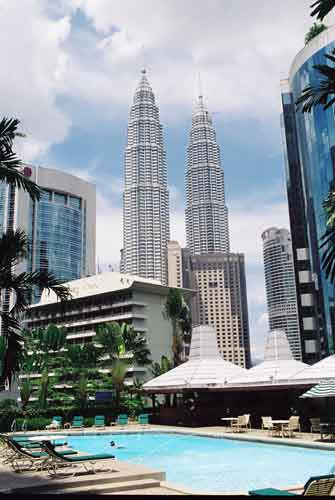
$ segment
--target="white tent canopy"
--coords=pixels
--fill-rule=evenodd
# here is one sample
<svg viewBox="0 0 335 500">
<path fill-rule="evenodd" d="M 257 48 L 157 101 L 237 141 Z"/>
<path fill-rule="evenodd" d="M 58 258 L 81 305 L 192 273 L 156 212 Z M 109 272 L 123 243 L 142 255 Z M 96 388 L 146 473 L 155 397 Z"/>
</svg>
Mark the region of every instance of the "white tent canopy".
<svg viewBox="0 0 335 500">
<path fill-rule="evenodd" d="M 302 372 L 296 374 L 292 379 L 297 382 L 300 381 L 315 383 L 317 383 L 322 380 L 335 379 L 335 355 L 331 355 L 318 362 L 313 365 L 309 366 Z"/>
<path fill-rule="evenodd" d="M 244 374 L 247 370 L 224 360 L 218 350 L 215 331 L 213 327 L 208 325 L 203 325 L 194 328 L 192 332 L 192 337 L 190 355 L 188 361 L 164 374 L 151 380 L 143 385 L 144 389 L 157 391 L 162 390 L 185 389 L 196 389 L 223 386 L 229 382 L 234 377 Z"/>
<path fill-rule="evenodd" d="M 230 386 L 240 386 L 245 384 L 252 385 L 268 385 L 277 383 L 286 382 L 294 375 L 306 369 L 308 365 L 293 359 L 293 358 L 285 332 L 280 330 L 272 330 L 268 335 L 265 350 L 265 358 L 263 362 L 231 380 Z"/>
</svg>

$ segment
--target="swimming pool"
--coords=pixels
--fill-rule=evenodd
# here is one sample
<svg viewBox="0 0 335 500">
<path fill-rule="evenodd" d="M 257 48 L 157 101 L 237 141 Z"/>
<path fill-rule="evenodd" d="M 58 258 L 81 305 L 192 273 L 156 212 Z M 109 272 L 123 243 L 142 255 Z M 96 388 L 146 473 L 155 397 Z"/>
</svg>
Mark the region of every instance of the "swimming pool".
<svg viewBox="0 0 335 500">
<path fill-rule="evenodd" d="M 327 474 L 335 463 L 335 451 L 322 450 L 291 446 L 267 444 L 229 439 L 220 439 L 180 434 L 148 432 L 142 433 L 87 435 L 68 436 L 68 444 L 79 451 L 90 453 L 113 452 L 118 459 L 137 464 L 142 464 L 154 469 L 165 471 L 167 481 L 172 484 L 188 487 L 194 491 L 209 492 L 238 492 L 267 487 L 287 487 L 302 484 L 312 475 Z M 125 448 L 111 448 L 110 444 L 112 440 L 118 445 Z"/>
</svg>

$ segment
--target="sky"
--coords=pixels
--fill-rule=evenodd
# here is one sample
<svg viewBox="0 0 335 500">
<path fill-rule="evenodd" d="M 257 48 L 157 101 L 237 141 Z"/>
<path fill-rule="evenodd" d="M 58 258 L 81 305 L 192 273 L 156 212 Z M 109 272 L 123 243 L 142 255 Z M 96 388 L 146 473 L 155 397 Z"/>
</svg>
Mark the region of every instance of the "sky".
<svg viewBox="0 0 335 500">
<path fill-rule="evenodd" d="M 185 245 L 184 208 L 185 197 L 184 182 L 187 143 L 192 113 L 198 92 L 198 76 L 200 72 L 204 99 L 213 117 L 221 152 L 231 237 L 231 251 L 245 253 L 252 359 L 262 359 L 268 324 L 267 320 L 261 233 L 270 226 L 289 227 L 280 126 L 280 79 L 286 78 L 295 55 L 303 48 L 305 35 L 313 21 L 309 14 L 311 0 L 184 0 L 0 0 L 0 45 L 3 49 L 1 58 L 0 103 L 2 115 L 18 117 L 26 137 L 16 141 L 17 151 L 24 161 L 73 173 L 95 183 L 97 190 L 97 259 L 102 269 L 117 268 L 122 240 L 122 208 L 123 156 L 126 140 L 128 114 L 141 69 L 145 67 L 159 107 L 167 155 L 171 213 L 171 238 Z"/>
</svg>

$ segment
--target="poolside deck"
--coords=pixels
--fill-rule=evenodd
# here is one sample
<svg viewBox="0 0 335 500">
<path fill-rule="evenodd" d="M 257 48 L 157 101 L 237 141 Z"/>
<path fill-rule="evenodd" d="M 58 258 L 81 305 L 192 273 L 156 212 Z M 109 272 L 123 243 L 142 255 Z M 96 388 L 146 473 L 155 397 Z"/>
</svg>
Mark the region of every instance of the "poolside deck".
<svg viewBox="0 0 335 500">
<path fill-rule="evenodd" d="M 110 465 L 112 471 L 95 474 L 79 474 L 73 477 L 62 479 L 51 479 L 46 472 L 33 472 L 15 473 L 7 466 L 0 464 L 0 493 L 45 493 L 74 493 L 107 494 L 135 494 L 148 495 L 155 494 L 168 495 L 199 494 L 183 487 L 165 482 L 165 472 L 152 470 L 142 466 L 116 460 Z M 212 427 L 191 428 L 167 426 L 151 425 L 145 427 L 134 424 L 122 428 L 117 426 L 107 427 L 103 430 L 91 428 L 85 428 L 59 432 L 74 435 L 83 433 L 92 434 L 135 432 L 151 432 L 155 431 L 164 432 L 174 432 L 186 434 L 195 434 L 202 436 L 221 437 L 270 443 L 310 447 L 335 451 L 335 443 L 317 441 L 317 436 L 309 433 L 297 433 L 295 438 L 276 438 L 268 436 L 267 432 L 257 429 L 242 433 L 232 433 L 229 429 L 222 426 Z M 302 493 L 303 485 L 299 485 L 289 490 L 298 493 Z M 42 434 L 36 431 L 28 434 Z M 248 494 L 245 490 L 239 494 Z M 230 491 L 221 493 L 229 495 Z M 284 484 L 282 489 L 286 489 Z"/>
</svg>

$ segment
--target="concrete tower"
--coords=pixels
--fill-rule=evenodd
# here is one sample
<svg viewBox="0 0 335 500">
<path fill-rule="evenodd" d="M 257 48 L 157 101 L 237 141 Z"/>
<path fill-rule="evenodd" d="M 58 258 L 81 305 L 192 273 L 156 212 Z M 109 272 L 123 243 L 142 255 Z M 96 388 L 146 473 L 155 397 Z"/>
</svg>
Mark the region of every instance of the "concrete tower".
<svg viewBox="0 0 335 500">
<path fill-rule="evenodd" d="M 291 236 L 288 230 L 275 228 L 273 226 L 262 233 L 265 281 L 270 331 L 275 330 L 280 330 L 285 332 L 293 355 L 296 360 L 302 360 L 301 343 L 296 290 Z"/>
<path fill-rule="evenodd" d="M 204 104 L 202 95 L 200 94 L 196 108 L 193 114 L 187 156 L 188 157 L 186 175 L 186 231 L 187 245 L 192 255 L 218 252 L 229 253 L 228 211 L 225 204 L 224 185 L 224 175 L 221 167 L 220 148 L 216 141 L 216 135 L 211 118 Z"/>
<path fill-rule="evenodd" d="M 135 92 L 133 103 L 130 112 L 128 128 L 128 139 L 125 154 L 123 208 L 124 243 L 123 248 L 123 271 L 129 274 L 136 275 L 146 278 L 159 280 L 163 284 L 167 284 L 167 244 L 170 236 L 169 223 L 169 194 L 167 186 L 167 178 L 166 155 L 164 148 L 162 126 L 159 120 L 159 111 L 155 102 L 155 98 L 146 76 L 147 71 L 143 70 L 139 84 Z"/>
</svg>

